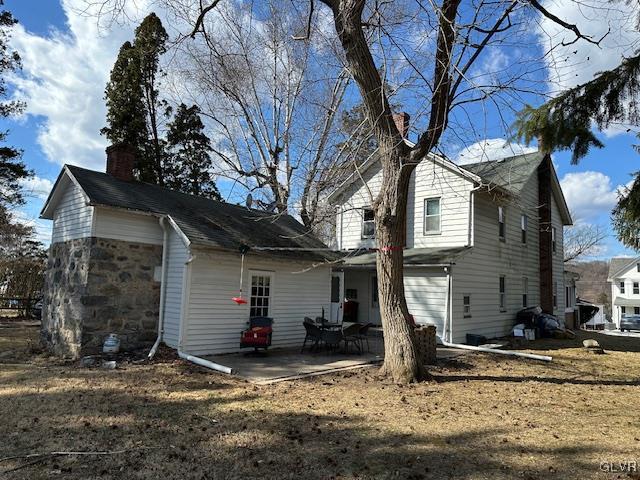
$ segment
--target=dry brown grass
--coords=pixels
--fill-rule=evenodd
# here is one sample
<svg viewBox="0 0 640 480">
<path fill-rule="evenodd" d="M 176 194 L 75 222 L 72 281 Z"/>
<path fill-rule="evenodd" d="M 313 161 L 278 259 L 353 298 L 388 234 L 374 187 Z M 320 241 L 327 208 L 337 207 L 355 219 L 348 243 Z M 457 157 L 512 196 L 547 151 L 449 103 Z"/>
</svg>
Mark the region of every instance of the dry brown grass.
<svg viewBox="0 0 640 480">
<path fill-rule="evenodd" d="M 583 351 L 576 342 L 554 340 L 536 344 L 537 351 L 549 351 L 556 359 L 549 364 L 472 353 L 433 368 L 431 381 L 402 387 L 377 379 L 374 368 L 267 386 L 256 386 L 175 360 L 149 365 L 129 365 L 114 371 L 81 368 L 33 355 L 26 338 L 38 336 L 35 328 L 0 329 L 0 349 L 13 348 L 16 358 L 0 359 L 0 457 L 60 450 L 130 450 L 104 457 L 72 456 L 0 461 L 0 472 L 31 464 L 0 477 L 8 479 L 140 479 L 263 478 L 274 479 L 435 478 L 539 479 L 631 478 L 600 472 L 600 461 L 640 460 L 640 424 L 638 417 L 640 394 L 640 340 L 596 336 L 608 352 L 600 357 Z"/>
</svg>

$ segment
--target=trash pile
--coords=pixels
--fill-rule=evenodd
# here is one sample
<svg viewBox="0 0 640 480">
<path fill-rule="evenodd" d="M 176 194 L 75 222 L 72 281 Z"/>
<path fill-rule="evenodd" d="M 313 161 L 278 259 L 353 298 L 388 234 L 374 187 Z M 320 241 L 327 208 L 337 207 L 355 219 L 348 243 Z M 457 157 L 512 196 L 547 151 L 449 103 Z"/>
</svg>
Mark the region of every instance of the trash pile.
<svg viewBox="0 0 640 480">
<path fill-rule="evenodd" d="M 517 314 L 517 323 L 512 330 L 515 337 L 523 337 L 529 340 L 533 340 L 537 338 L 574 338 L 575 334 L 570 330 L 566 328 L 564 320 L 543 312 L 539 306 L 522 309 Z"/>
</svg>

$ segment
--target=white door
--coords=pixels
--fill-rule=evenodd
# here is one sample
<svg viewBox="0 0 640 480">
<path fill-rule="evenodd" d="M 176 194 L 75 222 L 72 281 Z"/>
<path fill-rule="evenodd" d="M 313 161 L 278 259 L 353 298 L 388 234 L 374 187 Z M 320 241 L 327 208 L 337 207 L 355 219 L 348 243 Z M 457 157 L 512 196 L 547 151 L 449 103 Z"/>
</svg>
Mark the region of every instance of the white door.
<svg viewBox="0 0 640 480">
<path fill-rule="evenodd" d="M 344 288 L 344 272 L 332 272 L 331 277 L 331 304 L 330 321 L 340 323 L 343 319 L 343 310 Z"/>
<path fill-rule="evenodd" d="M 370 278 L 370 294 L 369 319 L 368 321 L 376 325 L 380 325 L 381 323 L 379 304 L 378 295 L 378 288 L 377 277 L 374 273 Z"/>
</svg>

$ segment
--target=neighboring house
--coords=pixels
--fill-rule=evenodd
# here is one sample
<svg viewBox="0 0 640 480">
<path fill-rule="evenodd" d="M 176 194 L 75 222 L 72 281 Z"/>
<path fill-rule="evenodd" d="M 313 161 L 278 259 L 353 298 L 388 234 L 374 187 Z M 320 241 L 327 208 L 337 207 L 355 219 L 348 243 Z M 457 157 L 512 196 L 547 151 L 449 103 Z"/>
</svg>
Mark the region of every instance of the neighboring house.
<svg viewBox="0 0 640 480">
<path fill-rule="evenodd" d="M 300 223 L 288 215 L 277 215 L 180 193 L 157 186 L 133 181 L 134 155 L 123 147 L 109 147 L 106 174 L 71 166 L 64 166 L 42 211 L 41 218 L 54 220 L 42 317 L 44 338 L 56 352 L 75 357 L 99 349 L 107 333 L 118 333 L 126 349 L 150 344 L 156 338 L 159 313 L 164 319 L 163 339 L 166 344 L 192 355 L 204 355 L 238 351 L 241 333 L 250 316 L 269 316 L 275 318 L 273 346 L 300 345 L 305 335 L 302 321 L 304 316 L 317 317 L 330 307 L 330 267 L 323 262 L 325 245 L 308 234 Z M 251 247 L 244 260 L 243 291 L 248 304 L 238 305 L 231 299 L 239 295 L 241 260 L 240 248 Z M 321 264 L 316 268 L 308 268 L 313 262 Z"/>
<path fill-rule="evenodd" d="M 467 332 L 493 337 L 507 334 L 513 326 L 516 312 L 524 307 L 540 305 L 544 311 L 559 316 L 565 316 L 565 298 L 563 254 L 563 226 L 573 223 L 549 155 L 533 153 L 499 160 L 460 166 L 432 154 L 418 165 L 411 178 L 407 214 L 406 246 L 377 245 L 371 204 L 380 187 L 382 176 L 380 161 L 372 159 L 366 163 L 331 195 L 329 200 L 337 209 L 336 225 L 337 247 L 349 254 L 342 267 L 334 269 L 334 292 L 343 291 L 346 298 L 358 301 L 358 320 L 380 323 L 374 249 L 405 247 L 405 292 L 409 310 L 417 322 L 435 324 L 440 337 L 450 341 L 465 342 Z M 333 298 L 332 314 L 339 319 L 340 313 L 337 293 Z"/>
<path fill-rule="evenodd" d="M 612 321 L 619 329 L 621 318 L 626 315 L 640 315 L 640 257 L 635 258 L 612 258 L 610 262 L 608 279 L 611 283 Z"/>
</svg>

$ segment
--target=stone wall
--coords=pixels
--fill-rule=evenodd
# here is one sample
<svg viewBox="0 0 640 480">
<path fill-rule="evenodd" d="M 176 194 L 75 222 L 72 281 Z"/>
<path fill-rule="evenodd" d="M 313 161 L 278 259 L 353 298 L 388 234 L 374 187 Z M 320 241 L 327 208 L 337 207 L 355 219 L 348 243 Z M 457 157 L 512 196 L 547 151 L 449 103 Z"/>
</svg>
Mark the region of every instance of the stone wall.
<svg viewBox="0 0 640 480">
<path fill-rule="evenodd" d="M 76 358 L 82 355 L 99 352 L 107 333 L 117 333 L 121 340 L 121 348 L 127 350 L 145 346 L 155 341 L 159 308 L 160 284 L 154 280 L 154 268 L 161 265 L 162 246 L 151 245 L 99 238 L 84 238 L 53 244 L 50 249 L 46 276 L 42 326 L 43 340 L 55 354 Z"/>
</svg>

